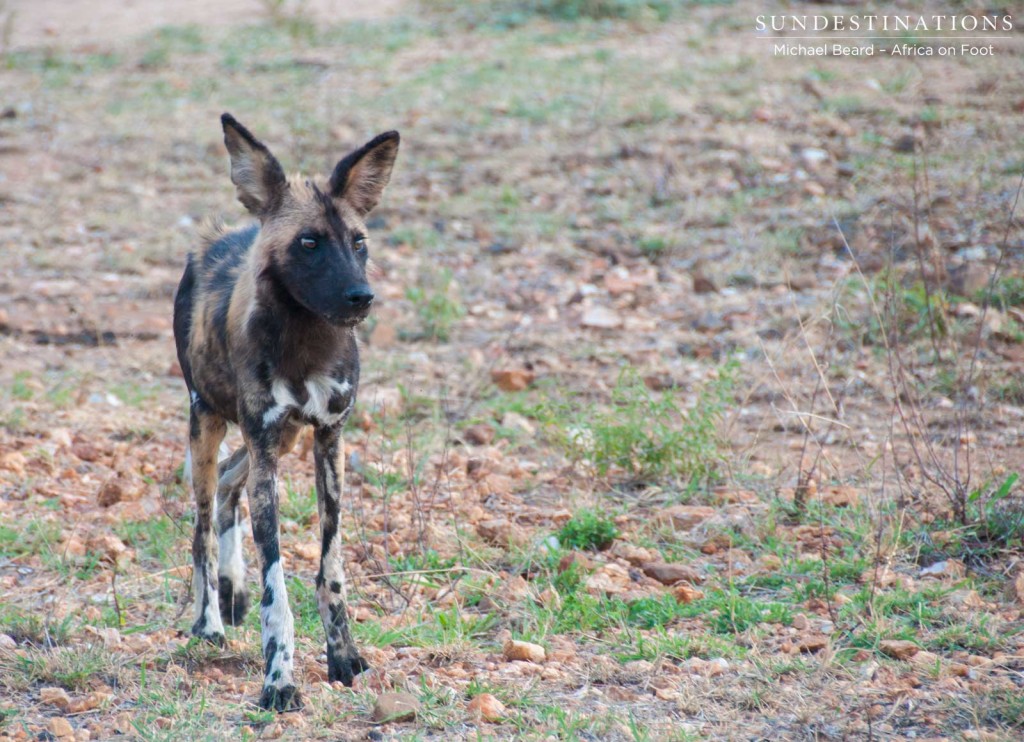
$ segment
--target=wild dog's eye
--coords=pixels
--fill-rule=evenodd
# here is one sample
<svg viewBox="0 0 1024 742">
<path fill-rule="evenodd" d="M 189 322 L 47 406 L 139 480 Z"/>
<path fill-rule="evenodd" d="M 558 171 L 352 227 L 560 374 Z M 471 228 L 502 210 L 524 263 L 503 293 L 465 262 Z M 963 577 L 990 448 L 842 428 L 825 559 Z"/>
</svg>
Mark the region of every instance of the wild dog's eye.
<svg viewBox="0 0 1024 742">
<path fill-rule="evenodd" d="M 304 237 L 300 239 L 300 243 L 303 248 L 310 249 L 314 249 L 317 245 L 316 239 L 309 237 Z"/>
<path fill-rule="evenodd" d="M 354 246 L 357 251 L 361 251 L 366 249 L 367 243 L 367 239 L 365 235 L 361 235 L 354 238 Z"/>
</svg>

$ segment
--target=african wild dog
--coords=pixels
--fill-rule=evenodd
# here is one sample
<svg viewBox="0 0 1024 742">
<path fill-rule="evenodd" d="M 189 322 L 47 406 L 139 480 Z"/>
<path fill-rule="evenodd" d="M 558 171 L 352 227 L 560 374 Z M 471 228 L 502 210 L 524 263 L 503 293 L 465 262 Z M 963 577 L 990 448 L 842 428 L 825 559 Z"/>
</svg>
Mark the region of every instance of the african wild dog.
<svg viewBox="0 0 1024 742">
<path fill-rule="evenodd" d="M 260 707 L 282 711 L 302 705 L 293 679 L 294 633 L 279 550 L 277 460 L 291 448 L 303 426 L 312 425 L 322 553 L 316 583 L 317 602 L 327 635 L 328 679 L 351 685 L 355 675 L 369 668 L 355 647 L 348 628 L 339 526 L 339 501 L 345 473 L 341 429 L 355 402 L 360 370 L 354 327 L 367 316 L 374 296 L 366 280 L 367 238 L 363 217 L 376 206 L 389 179 L 399 145 L 399 133 L 387 131 L 339 161 L 329 179 L 287 178 L 271 152 L 229 114 L 221 116 L 237 197 L 260 222 L 238 231 L 210 230 L 197 254 L 190 256 L 174 302 L 174 328 L 178 357 L 191 398 L 189 435 L 196 517 L 193 547 L 195 612 L 192 634 L 220 645 L 224 640 L 223 621 L 238 626 L 248 607 L 238 502 L 244 488 L 248 493 L 254 539 L 257 546 L 263 591 L 260 608 L 265 675 Z M 217 453 L 229 422 L 238 424 L 246 444 L 218 465 Z M 213 536 L 214 505 L 219 551 Z"/>
</svg>

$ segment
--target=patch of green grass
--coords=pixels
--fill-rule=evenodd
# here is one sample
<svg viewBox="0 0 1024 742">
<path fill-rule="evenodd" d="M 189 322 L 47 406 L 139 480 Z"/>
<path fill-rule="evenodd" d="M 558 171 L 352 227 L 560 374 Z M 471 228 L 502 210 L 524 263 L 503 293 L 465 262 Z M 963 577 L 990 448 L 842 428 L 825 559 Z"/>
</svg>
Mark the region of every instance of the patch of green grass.
<svg viewBox="0 0 1024 742">
<path fill-rule="evenodd" d="M 11 397 L 16 400 L 21 401 L 28 401 L 32 399 L 34 395 L 33 389 L 26 383 L 33 375 L 27 371 L 20 371 L 15 374 L 11 387 Z"/>
<path fill-rule="evenodd" d="M 451 270 L 446 269 L 421 275 L 417 285 L 409 287 L 406 291 L 406 297 L 413 305 L 418 321 L 418 326 L 414 331 L 402 333 L 404 339 L 414 340 L 447 341 L 456 322 L 464 316 L 465 309 L 458 295 L 457 286 L 453 283 Z"/>
<path fill-rule="evenodd" d="M 153 569 L 167 569 L 182 563 L 189 553 L 186 544 L 189 534 L 187 527 L 165 515 L 158 515 L 145 520 L 135 521 L 125 521 L 115 524 L 114 529 L 117 536 L 136 552 L 136 559 L 142 566 Z"/>
<path fill-rule="evenodd" d="M 202 36 L 201 27 L 194 25 L 183 26 L 166 26 L 158 29 L 153 33 L 145 44 L 146 49 L 139 62 L 139 66 L 144 69 L 153 69 L 166 66 L 175 56 L 192 55 L 204 52 L 207 48 Z"/>
<path fill-rule="evenodd" d="M 38 610 L 24 610 L 10 605 L 0 606 L 0 632 L 12 637 L 18 644 L 30 644 L 42 647 L 49 647 L 65 644 L 71 634 L 72 616 L 68 616 L 57 623 Z"/>
<path fill-rule="evenodd" d="M 314 515 L 318 513 L 317 494 L 314 486 L 307 488 L 304 492 L 296 489 L 290 481 L 285 488 L 286 496 L 280 500 L 280 512 L 282 520 L 290 520 L 304 527 L 309 527 L 312 523 Z"/>
<path fill-rule="evenodd" d="M 552 419 L 563 421 L 557 430 L 556 439 L 573 459 L 590 461 L 600 475 L 605 476 L 614 469 L 632 479 L 640 481 L 684 478 L 693 482 L 709 478 L 716 474 L 721 458 L 717 425 L 731 398 L 737 367 L 733 362 L 721 367 L 716 377 L 700 390 L 693 405 L 685 411 L 680 405 L 676 391 L 652 392 L 633 368 L 623 368 L 611 394 L 610 406 L 591 404 L 580 407 L 563 405 L 553 410 Z"/>
<path fill-rule="evenodd" d="M 71 691 L 83 691 L 89 689 L 97 679 L 105 682 L 115 675 L 120 665 L 118 657 L 100 646 L 65 646 L 48 649 L 32 649 L 21 654 L 0 655 L 0 672 L 3 676 L 2 682 L 13 688 L 24 689 L 36 684 L 60 686 Z"/>
<path fill-rule="evenodd" d="M 563 548 L 590 550 L 605 550 L 611 546 L 619 531 L 612 520 L 596 510 L 586 509 L 579 511 L 568 521 L 564 524 L 558 533 L 559 542 Z"/>
</svg>

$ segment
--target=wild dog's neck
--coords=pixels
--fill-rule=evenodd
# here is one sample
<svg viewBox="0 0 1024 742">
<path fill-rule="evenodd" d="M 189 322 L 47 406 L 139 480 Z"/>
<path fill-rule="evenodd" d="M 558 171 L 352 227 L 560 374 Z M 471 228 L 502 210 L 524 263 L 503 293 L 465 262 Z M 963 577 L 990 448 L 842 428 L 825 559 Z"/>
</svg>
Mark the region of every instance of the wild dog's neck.
<svg viewBox="0 0 1024 742">
<path fill-rule="evenodd" d="M 256 309 L 248 328 L 257 344 L 268 356 L 273 376 L 300 383 L 311 375 L 329 372 L 350 348 L 356 348 L 353 328 L 335 326 L 302 306 L 288 291 L 271 269 L 263 272 L 256 281 Z"/>
</svg>

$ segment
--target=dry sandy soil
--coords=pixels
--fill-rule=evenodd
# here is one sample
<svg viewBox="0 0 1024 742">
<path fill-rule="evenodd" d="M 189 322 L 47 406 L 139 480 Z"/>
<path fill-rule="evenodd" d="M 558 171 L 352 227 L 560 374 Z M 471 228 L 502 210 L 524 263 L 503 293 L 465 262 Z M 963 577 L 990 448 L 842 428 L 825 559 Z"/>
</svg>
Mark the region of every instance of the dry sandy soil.
<svg viewBox="0 0 1024 742">
<path fill-rule="evenodd" d="M 513 2 L 432 4 L 310 2 L 301 8 L 227 0 L 217 3 L 112 3 L 8 2 L 0 125 L 0 739 L 1020 739 L 1024 714 L 1024 524 L 1016 482 L 1024 417 L 1024 237 L 1014 203 L 1024 167 L 1024 39 L 1015 31 L 989 57 L 775 58 L 750 30 L 760 4 L 677 5 L 669 17 L 560 21 Z M 220 650 L 190 641 L 190 492 L 181 479 L 187 407 L 169 324 L 172 295 L 199 222 L 210 215 L 245 221 L 229 180 L 217 116 L 227 109 L 261 136 L 290 169 L 324 169 L 378 131 L 400 128 L 404 144 L 390 189 L 371 223 L 377 310 L 365 327 L 362 402 L 349 425 L 346 539 L 355 635 L 374 667 L 350 689 L 327 683 L 313 588 L 317 520 L 309 457 L 300 451 L 284 460 L 283 537 L 306 709 L 276 717 L 255 708 L 262 672 L 256 611 Z M 413 721 L 378 723 L 372 713 L 378 695 L 407 690 L 422 704 Z M 502 649 L 509 638 L 543 645 L 544 662 L 509 661 Z"/>
</svg>

